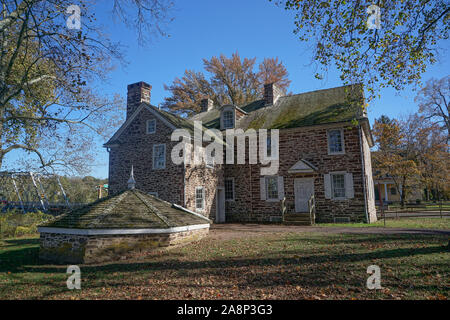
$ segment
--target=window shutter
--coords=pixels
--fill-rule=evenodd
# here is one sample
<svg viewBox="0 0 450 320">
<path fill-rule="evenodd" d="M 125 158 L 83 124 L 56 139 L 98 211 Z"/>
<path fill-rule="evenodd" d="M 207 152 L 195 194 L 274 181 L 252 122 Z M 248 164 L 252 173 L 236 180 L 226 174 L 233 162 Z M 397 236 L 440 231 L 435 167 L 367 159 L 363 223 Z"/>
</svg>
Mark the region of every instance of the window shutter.
<svg viewBox="0 0 450 320">
<path fill-rule="evenodd" d="M 261 200 L 266 200 L 266 194 L 265 181 L 265 177 L 261 177 L 260 180 L 260 190 Z"/>
<path fill-rule="evenodd" d="M 325 198 L 327 199 L 331 199 L 331 178 L 330 174 L 325 174 L 324 177 L 324 184 Z"/>
<path fill-rule="evenodd" d="M 353 177 L 352 173 L 346 173 L 345 176 L 345 192 L 346 198 L 354 198 L 354 190 L 353 181 Z"/>
<path fill-rule="evenodd" d="M 282 176 L 278 176 L 278 194 L 279 200 L 282 200 L 284 197 L 284 181 Z"/>
</svg>

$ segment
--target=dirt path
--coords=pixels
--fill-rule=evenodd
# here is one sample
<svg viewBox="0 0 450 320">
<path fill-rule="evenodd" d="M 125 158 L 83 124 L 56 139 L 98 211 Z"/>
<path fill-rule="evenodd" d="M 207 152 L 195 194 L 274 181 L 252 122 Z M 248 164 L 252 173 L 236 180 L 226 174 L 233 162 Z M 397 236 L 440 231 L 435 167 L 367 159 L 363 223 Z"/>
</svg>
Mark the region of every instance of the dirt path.
<svg viewBox="0 0 450 320">
<path fill-rule="evenodd" d="M 224 240 L 257 236 L 272 233 L 285 233 L 292 232 L 296 233 L 307 232 L 330 233 L 371 234 L 383 234 L 387 235 L 394 234 L 425 234 L 442 236 L 446 236 L 450 237 L 450 230 L 413 229 L 397 228 L 389 228 L 369 227 L 365 228 L 347 227 L 329 227 L 295 226 L 274 225 L 260 224 L 212 224 L 209 235 L 213 239 Z"/>
</svg>

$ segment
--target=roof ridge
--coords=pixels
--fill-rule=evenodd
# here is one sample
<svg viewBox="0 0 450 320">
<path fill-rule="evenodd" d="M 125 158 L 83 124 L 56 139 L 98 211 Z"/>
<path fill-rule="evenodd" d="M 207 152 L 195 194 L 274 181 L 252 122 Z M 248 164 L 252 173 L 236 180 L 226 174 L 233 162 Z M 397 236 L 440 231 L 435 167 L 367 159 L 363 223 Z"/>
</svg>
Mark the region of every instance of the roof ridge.
<svg viewBox="0 0 450 320">
<path fill-rule="evenodd" d="M 283 98 L 287 98 L 291 97 L 298 96 L 306 94 L 315 93 L 325 91 L 329 91 L 338 89 L 342 89 L 348 87 L 355 87 L 363 85 L 360 83 L 358 83 L 356 84 L 342 85 L 340 86 L 328 88 L 313 90 L 308 91 L 294 94 L 280 96 L 279 99 Z"/>
<path fill-rule="evenodd" d="M 135 190 L 131 192 L 140 200 L 140 201 L 144 203 L 144 205 L 148 207 L 153 213 L 169 227 L 171 227 L 171 225 L 169 221 L 163 216 L 159 213 L 158 209 L 153 206 L 152 204 L 148 203 L 146 199 L 140 196 L 139 194 L 140 193 Z"/>
<path fill-rule="evenodd" d="M 93 221 L 87 226 L 90 227 L 95 227 L 94 224 L 96 224 L 105 218 L 116 206 L 119 202 L 121 202 L 126 195 L 126 192 L 123 192 L 116 197 L 118 198 L 113 199 L 113 200 L 110 206 L 103 210 L 103 212 L 96 217 L 98 218 L 93 219 Z"/>
</svg>

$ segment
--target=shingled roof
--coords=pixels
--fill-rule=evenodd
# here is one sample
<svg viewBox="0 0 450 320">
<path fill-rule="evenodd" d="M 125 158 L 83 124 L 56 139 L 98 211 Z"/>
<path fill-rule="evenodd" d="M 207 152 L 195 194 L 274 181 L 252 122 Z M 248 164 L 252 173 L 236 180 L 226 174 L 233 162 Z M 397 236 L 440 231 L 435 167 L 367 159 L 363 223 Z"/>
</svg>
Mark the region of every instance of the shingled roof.
<svg viewBox="0 0 450 320">
<path fill-rule="evenodd" d="M 122 192 L 114 196 L 106 197 L 86 206 L 73 210 L 46 224 L 39 227 L 54 228 L 87 229 L 164 229 L 187 226 L 208 224 L 211 222 L 207 218 L 183 208 L 164 201 L 156 197 L 142 192 L 136 189 L 130 189 Z"/>
<path fill-rule="evenodd" d="M 280 97 L 273 105 L 266 106 L 264 100 L 258 100 L 240 107 L 248 114 L 236 122 L 236 127 L 241 128 L 245 130 L 249 128 L 257 129 L 261 128 L 270 129 L 278 129 L 299 127 L 339 122 L 348 122 L 359 119 L 365 119 L 366 115 L 363 112 L 363 88 L 361 84 L 357 84 L 327 89 Z M 217 107 L 209 111 L 197 114 L 191 117 L 191 120 L 199 120 L 203 121 L 203 125 L 210 128 L 220 128 L 220 111 Z"/>
</svg>

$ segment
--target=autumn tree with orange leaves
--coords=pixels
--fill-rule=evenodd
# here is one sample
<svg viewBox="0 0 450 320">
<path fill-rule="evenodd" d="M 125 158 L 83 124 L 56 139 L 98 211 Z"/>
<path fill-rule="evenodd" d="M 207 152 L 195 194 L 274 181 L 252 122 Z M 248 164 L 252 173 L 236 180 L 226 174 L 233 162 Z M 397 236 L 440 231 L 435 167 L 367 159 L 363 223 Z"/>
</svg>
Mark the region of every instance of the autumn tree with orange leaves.
<svg viewBox="0 0 450 320">
<path fill-rule="evenodd" d="M 373 133 L 378 150 L 374 153 L 373 158 L 374 167 L 380 176 L 388 176 L 392 178 L 401 199 L 401 205 L 404 206 L 408 195 L 415 188 L 427 190 L 425 197 L 430 200 L 430 192 L 433 193 L 433 199 L 439 199 L 448 192 L 449 177 L 447 168 L 449 164 L 445 134 L 443 134 L 438 125 L 432 123 L 423 116 L 413 114 L 402 120 L 392 119 L 385 116 L 376 119 L 373 129 Z"/>
<path fill-rule="evenodd" d="M 412 149 L 407 147 L 407 137 L 404 131 L 404 127 L 400 121 L 384 116 L 374 121 L 373 133 L 378 151 L 374 153 L 373 160 L 374 166 L 380 176 L 387 176 L 391 177 L 400 196 L 402 208 L 404 206 L 405 200 L 411 189 L 417 185 L 419 174 L 419 170 L 416 161 L 415 154 Z"/>
<path fill-rule="evenodd" d="M 288 73 L 283 63 L 276 58 L 265 58 L 259 65 L 256 71 L 256 58 L 241 58 L 237 51 L 229 58 L 222 54 L 219 57 L 215 56 L 210 59 L 203 59 L 203 63 L 206 73 L 187 70 L 181 78 L 176 77 L 171 85 L 165 85 L 164 88 L 172 94 L 164 100 L 163 107 L 172 111 L 178 114 L 190 114 L 200 111 L 200 101 L 205 98 L 209 98 L 213 100 L 215 106 L 219 106 L 227 104 L 232 104 L 240 106 L 258 99 L 262 98 L 263 85 L 267 83 L 275 83 L 281 89 L 286 90 L 289 86 L 291 81 L 288 78 Z"/>
</svg>

